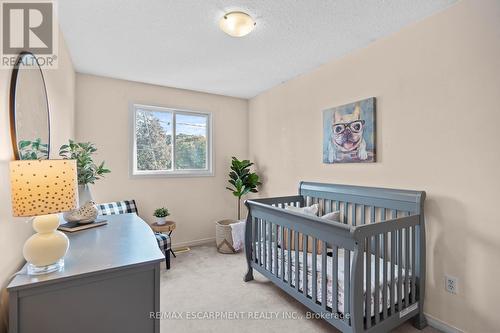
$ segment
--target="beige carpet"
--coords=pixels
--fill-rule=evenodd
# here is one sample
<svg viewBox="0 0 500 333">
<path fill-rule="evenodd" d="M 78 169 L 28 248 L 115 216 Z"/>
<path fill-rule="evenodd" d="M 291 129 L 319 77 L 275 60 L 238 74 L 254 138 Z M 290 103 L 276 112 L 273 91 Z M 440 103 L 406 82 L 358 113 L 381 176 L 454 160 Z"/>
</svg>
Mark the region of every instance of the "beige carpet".
<svg viewBox="0 0 500 333">
<path fill-rule="evenodd" d="M 247 283 L 243 282 L 243 276 L 246 271 L 246 262 L 243 254 L 227 255 L 219 254 L 213 246 L 201 246 L 192 248 L 190 252 L 178 254 L 177 258 L 172 258 L 172 268 L 168 271 L 164 271 L 165 267 L 162 263 L 161 286 L 161 309 L 163 318 L 161 322 L 161 333 L 214 332 L 249 332 L 256 333 L 279 332 L 336 332 L 338 331 L 321 319 L 297 318 L 306 315 L 308 309 L 274 285 L 259 273 L 254 272 L 255 280 Z M 418 331 L 409 324 L 404 324 L 393 332 L 412 332 L 435 333 L 439 331 L 428 327 L 422 331 Z M 215 317 L 226 315 L 225 319 Z"/>
</svg>

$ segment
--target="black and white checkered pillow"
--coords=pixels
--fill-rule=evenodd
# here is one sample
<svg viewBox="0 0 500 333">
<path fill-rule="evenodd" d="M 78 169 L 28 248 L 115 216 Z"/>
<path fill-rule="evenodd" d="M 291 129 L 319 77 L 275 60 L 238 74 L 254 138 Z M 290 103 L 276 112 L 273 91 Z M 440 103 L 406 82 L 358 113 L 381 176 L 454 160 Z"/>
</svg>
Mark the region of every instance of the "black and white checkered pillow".
<svg viewBox="0 0 500 333">
<path fill-rule="evenodd" d="M 137 206 L 136 205 L 135 200 L 124 200 L 122 201 L 113 202 L 107 203 L 97 204 L 96 206 L 100 215 L 110 215 L 130 213 L 134 213 L 138 214 Z"/>
</svg>

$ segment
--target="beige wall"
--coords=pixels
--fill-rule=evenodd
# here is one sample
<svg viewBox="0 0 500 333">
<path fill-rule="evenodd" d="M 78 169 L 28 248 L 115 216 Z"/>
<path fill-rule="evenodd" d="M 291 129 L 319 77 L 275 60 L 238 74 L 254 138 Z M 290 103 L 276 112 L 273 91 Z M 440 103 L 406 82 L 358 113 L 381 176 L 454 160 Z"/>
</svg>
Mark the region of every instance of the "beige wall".
<svg viewBox="0 0 500 333">
<path fill-rule="evenodd" d="M 427 190 L 428 276 L 425 311 L 431 316 L 468 332 L 497 331 L 500 324 L 497 313 L 500 291 L 497 282 L 500 271 L 500 222 L 495 207 L 500 194 L 500 178 L 497 170 L 500 163 L 497 130 L 500 119 L 500 19 L 500 2 L 493 0 L 464 0 L 449 9 L 339 60 L 327 64 L 315 71 L 292 80 L 250 100 L 249 109 L 245 100 L 86 75 L 76 75 L 77 139 L 95 142 L 99 149 L 99 158 L 104 159 L 113 172 L 93 187 L 95 200 L 102 201 L 136 198 L 141 215 L 150 222 L 153 208 L 164 205 L 170 208 L 178 225 L 174 240 L 176 244 L 214 238 L 214 221 L 236 215 L 235 199 L 225 190 L 227 166 L 232 155 L 254 158 L 266 181 L 262 195 L 294 194 L 299 180 L 309 180 Z M 194 178 L 129 178 L 129 106 L 131 102 L 214 112 L 215 177 Z M 378 162 L 374 164 L 322 165 L 322 109 L 371 96 L 377 97 Z M 0 70 L 0 182 L 4 185 L 0 190 L 0 257 L 0 282 L 4 282 L 22 261 L 21 246 L 31 232 L 31 225 L 14 222 L 10 211 L 8 183 L 8 163 L 12 158 L 8 122 L 8 92 L 10 71 Z M 60 44 L 59 70 L 45 72 L 51 111 L 53 147 L 57 147 L 74 134 L 75 73 L 63 40 Z M 459 294 L 454 296 L 444 292 L 444 273 L 459 277 Z"/>
<path fill-rule="evenodd" d="M 248 152 L 247 115 L 247 101 L 240 99 L 107 78 L 78 74 L 76 84 L 77 140 L 94 142 L 99 150 L 98 159 L 104 159 L 112 172 L 93 186 L 94 199 L 99 202 L 129 199 L 133 198 L 137 201 L 140 215 L 148 222 L 153 222 L 152 214 L 154 209 L 165 205 L 172 213 L 171 218 L 177 222 L 177 229 L 173 235 L 173 241 L 178 245 L 186 242 L 190 243 L 214 238 L 215 230 L 214 222 L 223 218 L 234 218 L 236 213 L 235 200 L 226 188 L 226 177 L 231 156 L 246 157 Z M 163 177 L 143 178 L 130 178 L 129 173 L 130 149 L 130 103 L 137 103 L 201 111 L 208 111 L 213 113 L 214 138 L 213 136 L 215 176 L 205 177 L 167 178 Z"/>
<path fill-rule="evenodd" d="M 500 2 L 492 0 L 465 0 L 447 10 L 377 42 L 340 60 L 331 62 L 311 73 L 301 76 L 253 98 L 249 104 L 250 157 L 254 159 L 265 176 L 264 195 L 283 195 L 296 193 L 298 180 L 306 180 L 427 190 L 426 221 L 428 236 L 426 313 L 447 323 L 469 332 L 497 332 L 500 326 L 498 299 L 500 295 L 500 221 L 497 207 L 500 196 L 500 178 L 498 173 L 500 162 L 499 134 L 500 112 Z M 371 96 L 377 97 L 378 162 L 373 164 L 322 165 L 322 109 L 362 99 Z M 459 277 L 459 294 L 454 296 L 444 291 L 444 273 Z"/>
<path fill-rule="evenodd" d="M 20 266 L 23 260 L 22 255 L 22 247 L 24 242 L 32 233 L 31 224 L 23 223 L 26 219 L 22 218 L 13 218 L 11 213 L 9 181 L 8 173 L 9 161 L 13 159 L 9 123 L 9 95 L 11 70 L 0 70 L 0 195 L 0 251 L 0 285 L 4 286 L 7 282 L 8 277 Z M 59 42 L 59 64 L 58 69 L 44 70 L 44 75 L 49 103 L 51 123 L 51 145 L 53 150 L 51 154 L 53 158 L 57 156 L 58 147 L 66 140 L 74 135 L 74 109 L 75 75 L 71 59 L 61 34 Z"/>
</svg>

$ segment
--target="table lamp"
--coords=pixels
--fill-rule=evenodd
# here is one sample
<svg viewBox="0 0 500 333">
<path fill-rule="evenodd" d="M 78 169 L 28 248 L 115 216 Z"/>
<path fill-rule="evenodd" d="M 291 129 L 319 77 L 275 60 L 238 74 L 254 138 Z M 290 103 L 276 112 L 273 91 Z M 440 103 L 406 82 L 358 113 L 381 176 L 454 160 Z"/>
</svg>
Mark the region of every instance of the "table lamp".
<svg viewBox="0 0 500 333">
<path fill-rule="evenodd" d="M 76 161 L 72 160 L 19 160 L 10 162 L 10 169 L 11 189 L 13 216 L 20 217 L 33 217 L 33 228 L 37 232 L 26 241 L 23 248 L 23 254 L 28 264 L 28 274 L 34 275 L 43 274 L 59 270 L 64 267 L 64 258 L 69 246 L 69 240 L 65 234 L 57 230 L 59 223 L 58 213 L 76 208 L 78 202 Z"/>
</svg>

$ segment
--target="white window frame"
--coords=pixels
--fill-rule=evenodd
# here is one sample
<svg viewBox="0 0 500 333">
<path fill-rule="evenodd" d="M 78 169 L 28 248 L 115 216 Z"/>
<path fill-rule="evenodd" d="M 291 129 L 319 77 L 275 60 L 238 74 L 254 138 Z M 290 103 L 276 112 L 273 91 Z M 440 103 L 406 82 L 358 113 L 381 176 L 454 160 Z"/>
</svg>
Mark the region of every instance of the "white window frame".
<svg viewBox="0 0 500 333">
<path fill-rule="evenodd" d="M 214 153 L 213 144 L 213 116 L 211 112 L 197 111 L 175 108 L 132 103 L 130 106 L 131 140 L 131 146 L 130 173 L 131 177 L 193 177 L 214 176 L 213 157 Z M 173 124 L 172 129 L 172 170 L 137 170 L 137 157 L 136 134 L 136 113 L 138 109 L 172 113 Z M 176 125 L 176 114 L 198 115 L 207 117 L 207 154 L 206 158 L 207 164 L 207 169 L 189 169 L 175 170 L 175 147 Z"/>
</svg>

